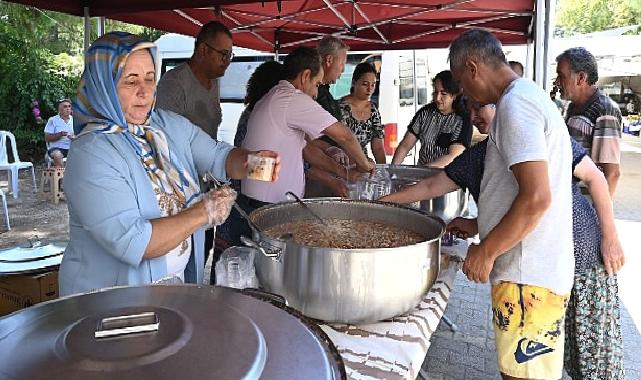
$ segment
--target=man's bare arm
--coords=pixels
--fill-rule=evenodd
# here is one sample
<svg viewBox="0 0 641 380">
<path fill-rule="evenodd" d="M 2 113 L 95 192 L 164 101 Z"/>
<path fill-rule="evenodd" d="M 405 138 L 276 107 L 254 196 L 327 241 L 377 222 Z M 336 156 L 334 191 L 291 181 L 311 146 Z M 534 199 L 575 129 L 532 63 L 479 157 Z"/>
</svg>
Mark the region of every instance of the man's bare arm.
<svg viewBox="0 0 641 380">
<path fill-rule="evenodd" d="M 620 177 L 620 165 L 611 163 L 600 163 L 599 165 L 603 172 L 606 179 L 611 197 L 614 198 L 614 194 Z"/>
</svg>

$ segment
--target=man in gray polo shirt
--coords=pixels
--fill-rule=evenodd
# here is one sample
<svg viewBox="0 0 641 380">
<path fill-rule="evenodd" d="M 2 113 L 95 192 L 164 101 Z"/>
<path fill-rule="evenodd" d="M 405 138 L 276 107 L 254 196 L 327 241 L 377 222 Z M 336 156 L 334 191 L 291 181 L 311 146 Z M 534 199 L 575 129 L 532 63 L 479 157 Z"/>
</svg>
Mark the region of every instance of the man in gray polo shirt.
<svg viewBox="0 0 641 380">
<path fill-rule="evenodd" d="M 231 61 L 233 44 L 231 32 L 221 23 L 214 21 L 204 24 L 196 38 L 194 53 L 189 60 L 164 74 L 158 84 L 156 108 L 170 110 L 185 117 L 215 139 L 217 139 L 217 132 L 222 119 L 222 115 L 219 96 L 219 87 L 217 79 L 223 76 Z"/>
<path fill-rule="evenodd" d="M 451 70 L 469 97 L 481 104 L 496 104 L 496 116 L 490 129 L 479 199 L 478 226 L 481 243 L 469 247 L 463 270 L 472 282 L 492 282 L 492 309 L 499 369 L 504 379 L 558 379 L 562 376 L 564 336 L 563 325 L 566 304 L 573 283 L 574 261 L 572 235 L 571 168 L 572 153 L 569 137 L 564 121 L 547 94 L 529 79 L 520 78 L 507 64 L 500 42 L 491 33 L 476 29 L 465 32 L 451 44 L 449 56 Z"/>
</svg>

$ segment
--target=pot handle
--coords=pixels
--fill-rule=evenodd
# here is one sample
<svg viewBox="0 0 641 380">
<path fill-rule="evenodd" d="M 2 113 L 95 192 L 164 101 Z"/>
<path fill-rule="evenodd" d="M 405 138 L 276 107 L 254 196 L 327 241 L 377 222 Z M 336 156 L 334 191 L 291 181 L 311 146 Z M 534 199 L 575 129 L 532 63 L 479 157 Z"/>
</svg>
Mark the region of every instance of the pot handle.
<svg viewBox="0 0 641 380">
<path fill-rule="evenodd" d="M 283 250 L 276 248 L 268 250 L 264 248 L 258 243 L 244 236 L 240 237 L 241 242 L 247 246 L 255 249 L 259 251 L 263 255 L 267 257 L 276 261 L 280 261 L 280 257 Z"/>
<path fill-rule="evenodd" d="M 115 316 L 101 319 L 94 334 L 95 339 L 108 338 L 118 336 L 129 335 L 144 332 L 156 332 L 159 328 L 159 320 L 157 314 L 153 312 L 144 312 L 137 314 Z"/>
</svg>

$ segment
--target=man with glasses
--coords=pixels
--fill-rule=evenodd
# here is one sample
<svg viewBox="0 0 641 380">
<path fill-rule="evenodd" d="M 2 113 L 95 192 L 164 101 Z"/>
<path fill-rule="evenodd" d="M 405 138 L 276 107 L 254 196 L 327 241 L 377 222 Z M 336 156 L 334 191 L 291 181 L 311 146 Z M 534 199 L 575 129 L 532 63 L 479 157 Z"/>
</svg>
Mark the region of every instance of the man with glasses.
<svg viewBox="0 0 641 380">
<path fill-rule="evenodd" d="M 156 107 L 175 112 L 185 117 L 209 134 L 213 139 L 217 139 L 217 132 L 222 119 L 222 114 L 219 95 L 219 85 L 217 79 L 223 76 L 233 57 L 233 46 L 232 35 L 228 28 L 215 20 L 204 25 L 196 37 L 194 53 L 188 61 L 165 73 L 158 84 Z"/>
</svg>

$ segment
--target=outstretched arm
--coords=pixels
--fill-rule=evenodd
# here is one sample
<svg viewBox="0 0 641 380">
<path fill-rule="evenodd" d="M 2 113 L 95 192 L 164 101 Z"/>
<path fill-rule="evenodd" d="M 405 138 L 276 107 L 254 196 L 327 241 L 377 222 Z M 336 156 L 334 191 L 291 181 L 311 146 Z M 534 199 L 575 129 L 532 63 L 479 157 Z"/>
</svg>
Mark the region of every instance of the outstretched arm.
<svg viewBox="0 0 641 380">
<path fill-rule="evenodd" d="M 396 149 L 391 163 L 394 164 L 401 164 L 407 155 L 409 151 L 413 148 L 417 141 L 417 137 L 415 135 L 408 131 L 403 138 Z"/>
<path fill-rule="evenodd" d="M 442 172 L 424 179 L 414 185 L 407 187 L 401 191 L 385 196 L 379 199 L 381 201 L 402 204 L 407 204 L 422 200 L 430 199 L 450 192 L 461 188 L 454 182 L 442 171 Z"/>
<path fill-rule="evenodd" d="M 372 153 L 377 164 L 386 164 L 386 156 L 384 148 L 384 144 L 383 139 L 377 138 L 373 138 L 371 141 L 370 145 L 372 152 Z"/>
<path fill-rule="evenodd" d="M 428 166 L 441 168 L 446 166 L 450 163 L 465 150 L 465 146 L 461 144 L 451 144 L 448 149 L 448 153 L 444 155 L 433 161 L 426 164 Z"/>
<path fill-rule="evenodd" d="M 353 133 L 340 122 L 336 122 L 328 127 L 324 130 L 325 134 L 338 143 L 352 160 L 356 163 L 356 168 L 362 172 L 368 172 L 374 170 L 374 164 L 370 162 L 363 152 L 361 147 Z"/>
<path fill-rule="evenodd" d="M 601 166 L 604 175 L 607 182 L 608 187 L 610 196 L 613 198 L 620 176 L 620 165 L 618 164 L 607 163 L 603 163 L 598 166 Z"/>
<path fill-rule="evenodd" d="M 588 189 L 598 216 L 601 233 L 601 252 L 606 270 L 610 274 L 616 273 L 624 264 L 625 260 L 623 251 L 619 240 L 614 221 L 614 217 L 609 185 L 604 175 L 589 157 L 585 156 L 576 167 L 574 171 L 574 175 L 585 183 Z"/>
</svg>

